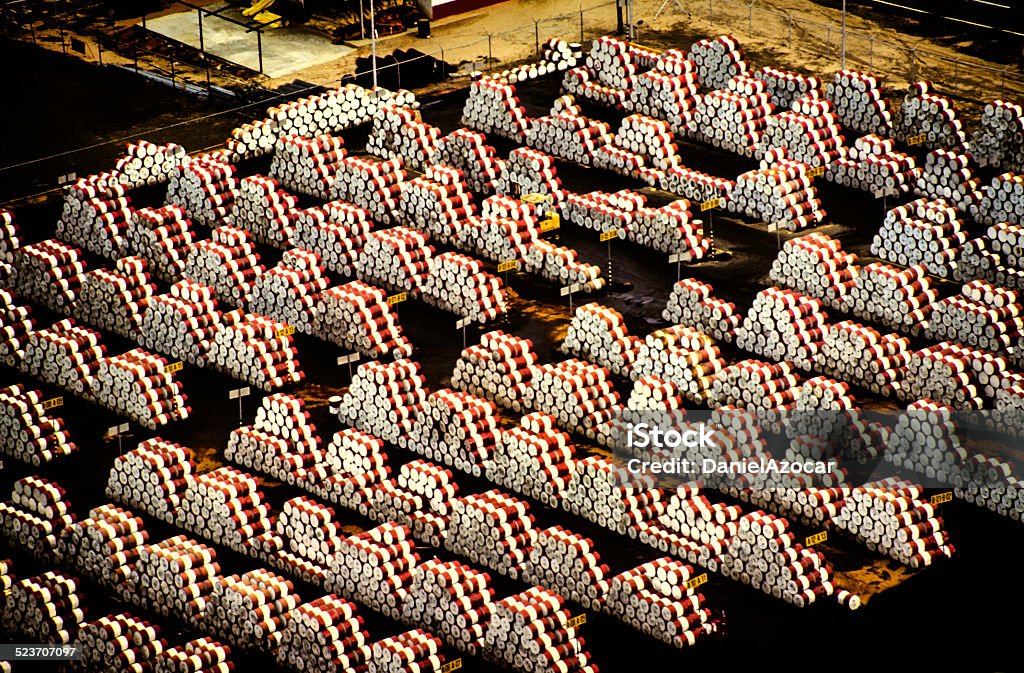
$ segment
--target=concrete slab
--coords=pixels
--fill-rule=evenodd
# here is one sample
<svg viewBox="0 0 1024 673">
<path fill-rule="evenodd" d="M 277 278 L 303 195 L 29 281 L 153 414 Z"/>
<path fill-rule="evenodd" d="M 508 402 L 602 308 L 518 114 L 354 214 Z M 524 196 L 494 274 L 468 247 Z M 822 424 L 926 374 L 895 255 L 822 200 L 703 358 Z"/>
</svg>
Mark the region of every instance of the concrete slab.
<svg viewBox="0 0 1024 673">
<path fill-rule="evenodd" d="M 351 47 L 332 44 L 324 34 L 301 27 L 285 27 L 264 31 L 262 39 L 262 72 L 272 78 L 284 77 L 309 67 L 332 61 L 345 56 L 353 51 Z M 203 14 L 203 45 L 207 52 L 256 71 L 261 71 L 257 31 L 247 32 L 246 28 L 216 16 Z M 172 40 L 200 48 L 199 23 L 196 10 L 189 10 L 163 16 L 147 21 L 147 29 Z M 243 17 L 239 8 L 233 8 L 224 12 L 224 16 L 248 23 L 248 19 Z M 208 7 L 212 12 L 224 8 L 227 3 L 217 3 Z"/>
</svg>

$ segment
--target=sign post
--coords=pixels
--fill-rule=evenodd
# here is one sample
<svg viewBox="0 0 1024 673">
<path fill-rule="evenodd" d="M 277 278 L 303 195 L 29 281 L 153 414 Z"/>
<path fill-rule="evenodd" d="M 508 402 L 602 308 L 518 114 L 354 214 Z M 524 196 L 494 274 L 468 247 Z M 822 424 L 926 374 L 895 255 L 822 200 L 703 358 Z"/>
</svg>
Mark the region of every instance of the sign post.
<svg viewBox="0 0 1024 673">
<path fill-rule="evenodd" d="M 337 366 L 348 365 L 349 380 L 351 380 L 353 376 L 352 365 L 360 359 L 360 353 L 356 352 L 348 355 L 337 357 Z"/>
<path fill-rule="evenodd" d="M 723 203 L 723 199 L 719 197 L 702 202 L 700 206 L 701 212 L 708 212 L 708 232 L 710 244 L 710 259 L 713 259 L 715 255 L 715 249 L 713 223 L 713 213 L 714 209 L 721 207 Z"/>
<path fill-rule="evenodd" d="M 576 283 L 560 288 L 560 296 L 569 296 L 569 301 L 570 317 L 572 316 L 573 310 L 573 294 L 583 289 L 584 285 L 583 283 Z"/>
<path fill-rule="evenodd" d="M 112 439 L 116 438 L 118 442 L 119 454 L 123 456 L 123 437 L 128 433 L 130 425 L 129 423 L 122 423 L 122 424 L 108 428 L 104 436 L 105 439 Z"/>
<path fill-rule="evenodd" d="M 243 398 L 247 397 L 251 394 L 251 390 L 249 386 L 229 391 L 229 399 L 237 399 L 239 407 L 239 427 L 244 426 L 243 409 L 242 404 Z"/>
<path fill-rule="evenodd" d="M 607 242 L 607 265 L 608 269 L 607 274 L 607 282 L 610 287 L 612 283 L 612 241 L 620 236 L 618 228 L 601 233 L 599 239 L 603 242 Z"/>
</svg>

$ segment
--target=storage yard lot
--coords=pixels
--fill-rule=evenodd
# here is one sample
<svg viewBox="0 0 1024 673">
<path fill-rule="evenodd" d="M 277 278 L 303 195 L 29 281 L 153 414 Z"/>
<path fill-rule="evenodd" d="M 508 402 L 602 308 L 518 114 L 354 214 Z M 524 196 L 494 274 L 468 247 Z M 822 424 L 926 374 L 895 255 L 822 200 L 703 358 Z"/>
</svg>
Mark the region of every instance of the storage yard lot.
<svg viewBox="0 0 1024 673">
<path fill-rule="evenodd" d="M 79 642 L 170 666 L 169 647 L 199 648 L 209 671 L 228 658 L 238 670 L 330 670 L 316 648 L 370 670 L 627 670 L 640 666 L 807 664 L 846 668 L 852 652 L 904 652 L 925 666 L 959 659 L 972 669 L 1008 666 L 1014 625 L 996 615 L 1023 582 L 1000 565 L 1003 548 L 1020 533 L 1017 439 L 1005 436 L 1021 400 L 1017 181 L 1024 139 L 1020 108 L 991 108 L 974 128 L 970 161 L 948 100 L 928 88 L 875 95 L 870 76 L 849 72 L 829 90 L 791 73 L 751 73 L 771 63 L 742 64 L 738 45 L 714 39 L 667 55 L 608 39 L 588 46 L 590 60 L 559 40 L 544 51 L 552 72 L 516 84 L 509 72 L 442 95 L 391 94 L 379 101 L 354 88 L 281 108 L 238 132 L 234 114 L 132 147 L 115 174 L 80 181 L 60 194 L 18 202 L 6 217 L 2 384 L 11 440 L 4 447 L 0 518 L 8 604 L 0 623 L 14 642 Z M 611 430 L 605 407 L 715 409 L 745 394 L 748 404 L 773 395 L 792 410 L 885 412 L 892 434 L 865 425 L 833 442 L 849 453 L 872 442 L 907 482 L 877 490 L 785 483 L 817 508 L 715 488 L 622 492 L 605 485 Z M 997 432 L 950 437 L 945 425 L 921 439 L 898 414 L 926 397 L 919 409 L 1000 409 Z M 979 473 L 995 475 L 988 507 L 967 482 Z M 163 645 L 138 621 L 96 621 L 121 612 L 158 624 Z M 231 132 L 226 151 L 187 158 L 184 151 L 208 147 Z M 526 116 L 571 132 L 527 133 Z M 816 451 L 813 427 L 791 449 Z M 552 203 L 561 211 L 560 226 L 541 225 Z M 557 370 L 566 346 L 583 362 Z M 133 634 L 134 648 L 114 640 L 116 633 Z"/>
</svg>

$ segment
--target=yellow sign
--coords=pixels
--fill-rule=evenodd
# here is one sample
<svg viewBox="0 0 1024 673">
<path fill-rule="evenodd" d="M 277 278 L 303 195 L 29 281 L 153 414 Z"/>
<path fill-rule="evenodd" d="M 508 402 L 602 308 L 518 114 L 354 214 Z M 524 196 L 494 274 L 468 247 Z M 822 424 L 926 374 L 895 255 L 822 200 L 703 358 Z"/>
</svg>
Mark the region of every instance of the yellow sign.
<svg viewBox="0 0 1024 673">
<path fill-rule="evenodd" d="M 296 330 L 294 326 L 288 325 L 274 332 L 276 338 L 277 337 L 279 338 L 294 335 Z"/>
<path fill-rule="evenodd" d="M 812 546 L 819 543 L 827 540 L 827 531 L 824 531 L 808 537 L 805 540 L 805 546 Z"/>
<path fill-rule="evenodd" d="M 44 410 L 59 407 L 63 405 L 63 397 L 57 397 L 47 400 L 42 403 L 42 407 Z"/>
<path fill-rule="evenodd" d="M 913 146 L 921 144 L 925 142 L 927 138 L 926 134 L 921 134 L 912 136 L 907 139 L 907 143 L 909 146 Z"/>
<path fill-rule="evenodd" d="M 717 198 L 701 203 L 700 208 L 701 212 L 703 212 L 717 208 L 721 206 L 721 198 Z"/>
<path fill-rule="evenodd" d="M 935 495 L 930 498 L 930 503 L 933 505 L 938 505 L 944 503 L 951 502 L 953 498 L 953 494 L 950 490 L 946 492 Z"/>
<path fill-rule="evenodd" d="M 687 589 L 693 589 L 707 582 L 708 581 L 708 577 L 707 573 L 703 573 L 689 580 L 687 580 L 685 584 Z"/>
<path fill-rule="evenodd" d="M 519 270 L 519 260 L 511 260 L 499 263 L 497 269 L 499 273 L 511 270 Z"/>
<path fill-rule="evenodd" d="M 822 176 L 825 172 L 825 166 L 818 166 L 813 168 L 808 171 L 807 175 L 812 178 Z"/>
<path fill-rule="evenodd" d="M 529 193 L 531 194 L 524 195 L 521 199 L 523 202 L 533 204 L 539 204 L 548 202 L 551 198 L 547 195 L 539 193 Z"/>
<path fill-rule="evenodd" d="M 549 212 L 540 222 L 539 228 L 541 232 L 544 232 L 560 228 L 560 214 L 553 212 Z"/>
<path fill-rule="evenodd" d="M 164 367 L 164 373 L 172 373 L 180 371 L 183 369 L 183 362 L 179 361 L 178 362 L 170 363 Z"/>
<path fill-rule="evenodd" d="M 448 673 L 462 668 L 462 659 L 461 658 L 445 663 L 441 668 L 441 673 Z"/>
<path fill-rule="evenodd" d="M 585 613 L 571 618 L 565 623 L 568 628 L 575 628 L 587 622 L 587 616 Z"/>
<path fill-rule="evenodd" d="M 397 294 L 393 295 L 387 297 L 386 301 L 388 305 L 394 305 L 406 301 L 407 297 L 407 292 L 402 292 Z"/>
<path fill-rule="evenodd" d="M 600 241 L 603 242 L 611 240 L 619 236 L 618 229 L 604 232 L 600 234 Z"/>
</svg>

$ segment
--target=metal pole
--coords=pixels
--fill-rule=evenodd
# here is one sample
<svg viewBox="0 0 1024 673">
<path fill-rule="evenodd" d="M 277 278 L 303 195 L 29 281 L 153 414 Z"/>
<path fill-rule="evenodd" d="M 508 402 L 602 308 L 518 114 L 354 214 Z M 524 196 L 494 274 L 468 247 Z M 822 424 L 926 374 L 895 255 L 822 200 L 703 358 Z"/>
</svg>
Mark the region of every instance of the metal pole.
<svg viewBox="0 0 1024 673">
<path fill-rule="evenodd" d="M 360 0 L 360 23 L 361 39 L 365 39 L 365 22 L 364 15 L 365 13 L 363 0 Z"/>
<path fill-rule="evenodd" d="M 846 0 L 843 0 L 842 7 L 842 18 L 841 41 L 841 69 L 846 70 L 846 11 L 847 13 L 846 4 Z"/>
<path fill-rule="evenodd" d="M 491 64 L 493 63 L 492 42 L 492 34 L 488 33 L 487 35 L 488 47 L 488 68 L 492 67 Z"/>
<path fill-rule="evenodd" d="M 239 409 L 239 427 L 242 427 L 244 425 L 243 412 L 243 405 L 242 407 L 243 398 L 240 394 L 238 397 Z"/>
<path fill-rule="evenodd" d="M 753 8 L 756 0 L 751 0 L 748 6 L 748 37 L 752 38 L 753 36 L 752 22 Z"/>
<path fill-rule="evenodd" d="M 958 93 L 958 76 L 959 60 L 958 58 L 954 60 L 954 73 L 953 88 L 954 94 Z"/>
<path fill-rule="evenodd" d="M 147 14 L 145 11 L 142 16 L 142 26 L 145 30 L 147 27 Z"/>
<path fill-rule="evenodd" d="M 539 58 L 541 54 L 539 43 L 539 20 L 534 20 L 535 26 L 535 49 L 537 57 Z"/>
<path fill-rule="evenodd" d="M 262 44 L 262 30 L 257 30 L 258 47 L 259 67 L 259 72 L 262 74 L 264 71 L 263 59 Z"/>
<path fill-rule="evenodd" d="M 377 88 L 378 84 L 377 67 L 377 32 L 375 28 L 375 17 L 374 0 L 370 0 L 370 22 L 371 34 L 372 72 L 372 79 L 373 87 Z"/>
<path fill-rule="evenodd" d="M 1000 86 L 1000 95 L 1001 97 L 1005 95 L 1005 84 L 1006 70 L 1005 66 L 1001 73 Z"/>
<path fill-rule="evenodd" d="M 582 6 L 579 13 L 580 19 L 580 43 L 583 43 L 585 41 L 584 34 L 584 18 Z"/>
<path fill-rule="evenodd" d="M 103 65 L 102 54 L 103 53 L 102 46 L 101 44 L 97 43 L 98 53 L 98 61 L 100 65 Z"/>
<path fill-rule="evenodd" d="M 202 11 L 201 8 L 198 12 L 199 35 L 200 47 L 201 52 L 205 54 L 204 30 L 203 21 Z"/>
<path fill-rule="evenodd" d="M 628 31 L 630 41 L 636 41 L 637 37 L 634 15 L 634 7 L 633 0 L 627 0 L 627 9 Z"/>
<path fill-rule="evenodd" d="M 174 59 L 171 59 L 171 70 L 172 88 L 176 88 L 176 74 L 175 63 Z"/>
<path fill-rule="evenodd" d="M 787 15 L 788 23 L 787 43 L 792 44 L 793 34 L 793 17 L 791 13 Z"/>
<path fill-rule="evenodd" d="M 63 26 L 59 26 L 59 32 L 61 40 L 62 53 L 67 53 L 65 41 L 65 38 Z"/>
<path fill-rule="evenodd" d="M 869 41 L 870 45 L 869 56 L 869 66 L 873 69 L 873 60 L 874 42 L 874 38 L 870 37 Z"/>
</svg>

